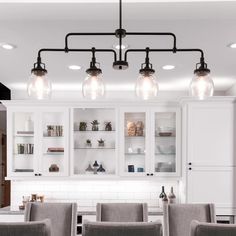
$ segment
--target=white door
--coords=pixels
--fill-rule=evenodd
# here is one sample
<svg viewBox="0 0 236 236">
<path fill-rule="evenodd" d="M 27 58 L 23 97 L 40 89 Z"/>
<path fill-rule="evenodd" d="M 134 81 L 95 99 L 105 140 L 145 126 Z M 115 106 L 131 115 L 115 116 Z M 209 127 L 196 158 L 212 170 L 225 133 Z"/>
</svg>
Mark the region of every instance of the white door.
<svg viewBox="0 0 236 236">
<path fill-rule="evenodd" d="M 69 109 L 65 108 L 55 108 L 49 107 L 40 109 L 40 124 L 39 128 L 40 132 L 39 141 L 40 139 L 39 146 L 40 144 L 39 174 L 41 176 L 69 176 Z"/>
<path fill-rule="evenodd" d="M 187 173 L 188 178 L 187 181 L 187 202 L 192 203 L 214 203 L 219 212 L 220 209 L 224 210 L 229 209 L 233 210 L 234 209 L 236 210 L 235 178 L 235 174 L 236 168 L 232 167 L 211 167 L 213 168 L 205 167 L 189 167 Z"/>
<path fill-rule="evenodd" d="M 38 172 L 38 159 L 39 155 L 38 140 L 39 135 L 38 128 L 38 112 L 36 112 L 34 108 L 20 108 L 8 108 L 7 111 L 7 146 L 8 144 L 7 152 L 8 166 L 7 175 L 8 177 L 15 176 L 35 176 Z"/>
<path fill-rule="evenodd" d="M 159 107 L 161 108 L 156 108 L 152 110 L 151 115 L 151 135 L 150 139 L 152 146 L 151 148 L 152 152 L 151 172 L 156 176 L 176 176 L 180 175 L 180 169 L 181 147 L 181 136 L 180 129 L 181 131 L 180 113 L 180 109 L 173 107 L 174 108 L 168 107 Z"/>
<path fill-rule="evenodd" d="M 150 118 L 149 114 L 148 109 L 142 108 L 127 107 L 120 110 L 120 125 L 121 129 L 120 136 L 120 158 L 121 158 L 119 167 L 121 175 L 126 176 L 141 176 L 154 175 L 150 171 L 151 154 L 150 149 Z"/>
<path fill-rule="evenodd" d="M 187 151 L 188 162 L 195 166 L 235 166 L 236 164 L 235 152 L 234 143 L 235 143 L 234 138 L 235 129 L 234 124 L 234 104 L 229 102 L 221 103 L 203 102 L 205 103 L 194 103 L 188 105 L 187 120 Z"/>
</svg>

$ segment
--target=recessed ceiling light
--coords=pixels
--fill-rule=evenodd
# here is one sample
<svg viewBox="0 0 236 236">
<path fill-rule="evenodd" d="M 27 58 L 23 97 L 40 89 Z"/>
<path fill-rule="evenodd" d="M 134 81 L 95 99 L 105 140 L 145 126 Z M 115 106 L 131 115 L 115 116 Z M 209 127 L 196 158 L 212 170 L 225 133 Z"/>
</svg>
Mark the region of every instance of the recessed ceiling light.
<svg viewBox="0 0 236 236">
<path fill-rule="evenodd" d="M 234 49 L 236 49 L 236 43 L 232 43 L 227 46 Z"/>
<path fill-rule="evenodd" d="M 120 49 L 120 45 L 118 43 L 117 45 L 113 45 L 113 49 L 114 48 L 118 50 Z M 126 49 L 130 46 L 126 45 L 123 45 L 122 43 L 121 48 L 122 50 Z"/>
<path fill-rule="evenodd" d="M 0 46 L 4 49 L 8 50 L 12 50 L 12 49 L 16 48 L 16 46 L 12 44 L 6 43 L 0 43 Z"/>
<path fill-rule="evenodd" d="M 161 69 L 166 70 L 172 70 L 176 67 L 173 65 L 165 65 L 161 67 L 163 68 Z"/>
<path fill-rule="evenodd" d="M 78 65 L 70 65 L 67 67 L 71 70 L 80 70 L 82 67 Z"/>
</svg>

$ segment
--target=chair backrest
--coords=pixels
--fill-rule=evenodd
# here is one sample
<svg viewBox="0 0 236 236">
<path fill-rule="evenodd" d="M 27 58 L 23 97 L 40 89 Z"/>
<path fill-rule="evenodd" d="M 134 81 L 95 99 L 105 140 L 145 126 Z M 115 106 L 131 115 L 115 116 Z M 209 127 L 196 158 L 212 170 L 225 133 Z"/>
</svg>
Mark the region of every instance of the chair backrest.
<svg viewBox="0 0 236 236">
<path fill-rule="evenodd" d="M 164 235 L 167 236 L 189 236 L 190 232 L 190 227 L 192 219 L 193 220 L 197 220 L 201 222 L 212 222 L 212 223 L 216 222 L 215 209 L 213 204 L 169 204 L 165 206 L 164 206 L 163 210 L 164 216 Z"/>
<path fill-rule="evenodd" d="M 46 220 L 35 222 L 28 222 L 6 223 L 0 223 L 0 235 L 3 236 L 19 236 L 17 235 L 26 236 L 51 236 L 51 231 L 50 226 L 51 228 L 51 223 L 49 219 L 46 219 Z"/>
<path fill-rule="evenodd" d="M 162 226 L 161 222 L 85 222 L 83 226 L 82 235 L 85 236 L 162 236 Z"/>
<path fill-rule="evenodd" d="M 147 222 L 148 220 L 147 204 L 145 203 L 99 203 L 97 204 L 97 208 L 96 215 L 97 221 L 122 222 Z"/>
<path fill-rule="evenodd" d="M 206 223 L 201 223 L 197 221 L 192 221 L 191 226 L 191 236 L 232 236 L 236 235 L 236 224 L 224 224 Z"/>
<path fill-rule="evenodd" d="M 25 216 L 25 221 L 36 221 L 46 219 L 46 218 L 51 220 L 51 235 L 54 236 L 75 236 L 76 234 L 76 225 L 77 211 L 77 207 L 76 203 L 28 203 L 27 205 L 26 203 Z"/>
</svg>

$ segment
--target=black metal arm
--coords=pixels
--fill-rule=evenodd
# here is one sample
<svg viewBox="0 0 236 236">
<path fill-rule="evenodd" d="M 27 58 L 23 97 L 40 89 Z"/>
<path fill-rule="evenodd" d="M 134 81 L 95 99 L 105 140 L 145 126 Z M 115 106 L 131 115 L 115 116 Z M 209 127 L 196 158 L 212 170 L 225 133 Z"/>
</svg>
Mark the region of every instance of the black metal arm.
<svg viewBox="0 0 236 236">
<path fill-rule="evenodd" d="M 88 49 L 69 49 L 65 50 L 67 49 L 51 48 L 43 48 L 38 51 L 38 60 L 42 61 L 41 60 L 41 53 L 44 52 L 92 52 L 90 53 L 97 52 L 109 52 L 113 53 L 114 57 L 114 61 L 118 60 L 117 59 L 117 54 L 115 50 L 111 49 L 93 49 L 95 48 Z"/>
<path fill-rule="evenodd" d="M 173 49 L 149 49 L 149 52 L 174 52 L 172 53 L 181 52 L 200 52 L 201 54 L 201 61 L 203 60 L 204 62 L 204 54 L 203 50 L 199 49 L 179 49 L 175 48 L 175 50 Z M 133 52 L 146 52 L 146 49 L 129 49 L 125 51 L 125 55 L 124 60 L 127 61 L 128 53 Z"/>
</svg>

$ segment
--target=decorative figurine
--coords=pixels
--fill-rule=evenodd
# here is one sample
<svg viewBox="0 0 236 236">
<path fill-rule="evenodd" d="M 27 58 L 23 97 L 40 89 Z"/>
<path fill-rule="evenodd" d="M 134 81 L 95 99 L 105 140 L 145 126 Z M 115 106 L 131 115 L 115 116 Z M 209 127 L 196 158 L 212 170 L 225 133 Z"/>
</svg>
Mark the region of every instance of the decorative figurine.
<svg viewBox="0 0 236 236">
<path fill-rule="evenodd" d="M 92 125 L 92 131 L 98 131 L 99 130 L 99 126 L 98 128 L 99 122 L 97 120 L 93 120 L 91 123 Z"/>
<path fill-rule="evenodd" d="M 105 131 L 112 131 L 112 126 L 111 122 L 105 122 Z"/>
<path fill-rule="evenodd" d="M 88 147 L 92 147 L 92 144 L 90 139 L 87 139 L 86 142 L 86 146 Z"/>
<path fill-rule="evenodd" d="M 93 165 L 94 169 L 94 174 L 97 174 L 97 170 L 99 166 L 98 161 L 97 163 L 96 159 Z"/>
<path fill-rule="evenodd" d="M 79 131 L 86 131 L 87 127 L 87 123 L 85 122 L 80 122 L 79 127 Z"/>
<path fill-rule="evenodd" d="M 104 141 L 101 137 L 101 139 L 96 141 L 98 141 L 98 146 L 100 147 L 104 147 L 105 145 L 105 139 Z"/>
<path fill-rule="evenodd" d="M 99 167 L 97 170 L 98 173 L 105 173 L 105 171 L 106 171 L 103 167 L 101 163 Z"/>
<path fill-rule="evenodd" d="M 93 174 L 94 173 L 94 169 L 92 168 L 91 164 L 89 164 L 85 171 L 87 175 L 88 174 Z"/>
</svg>

